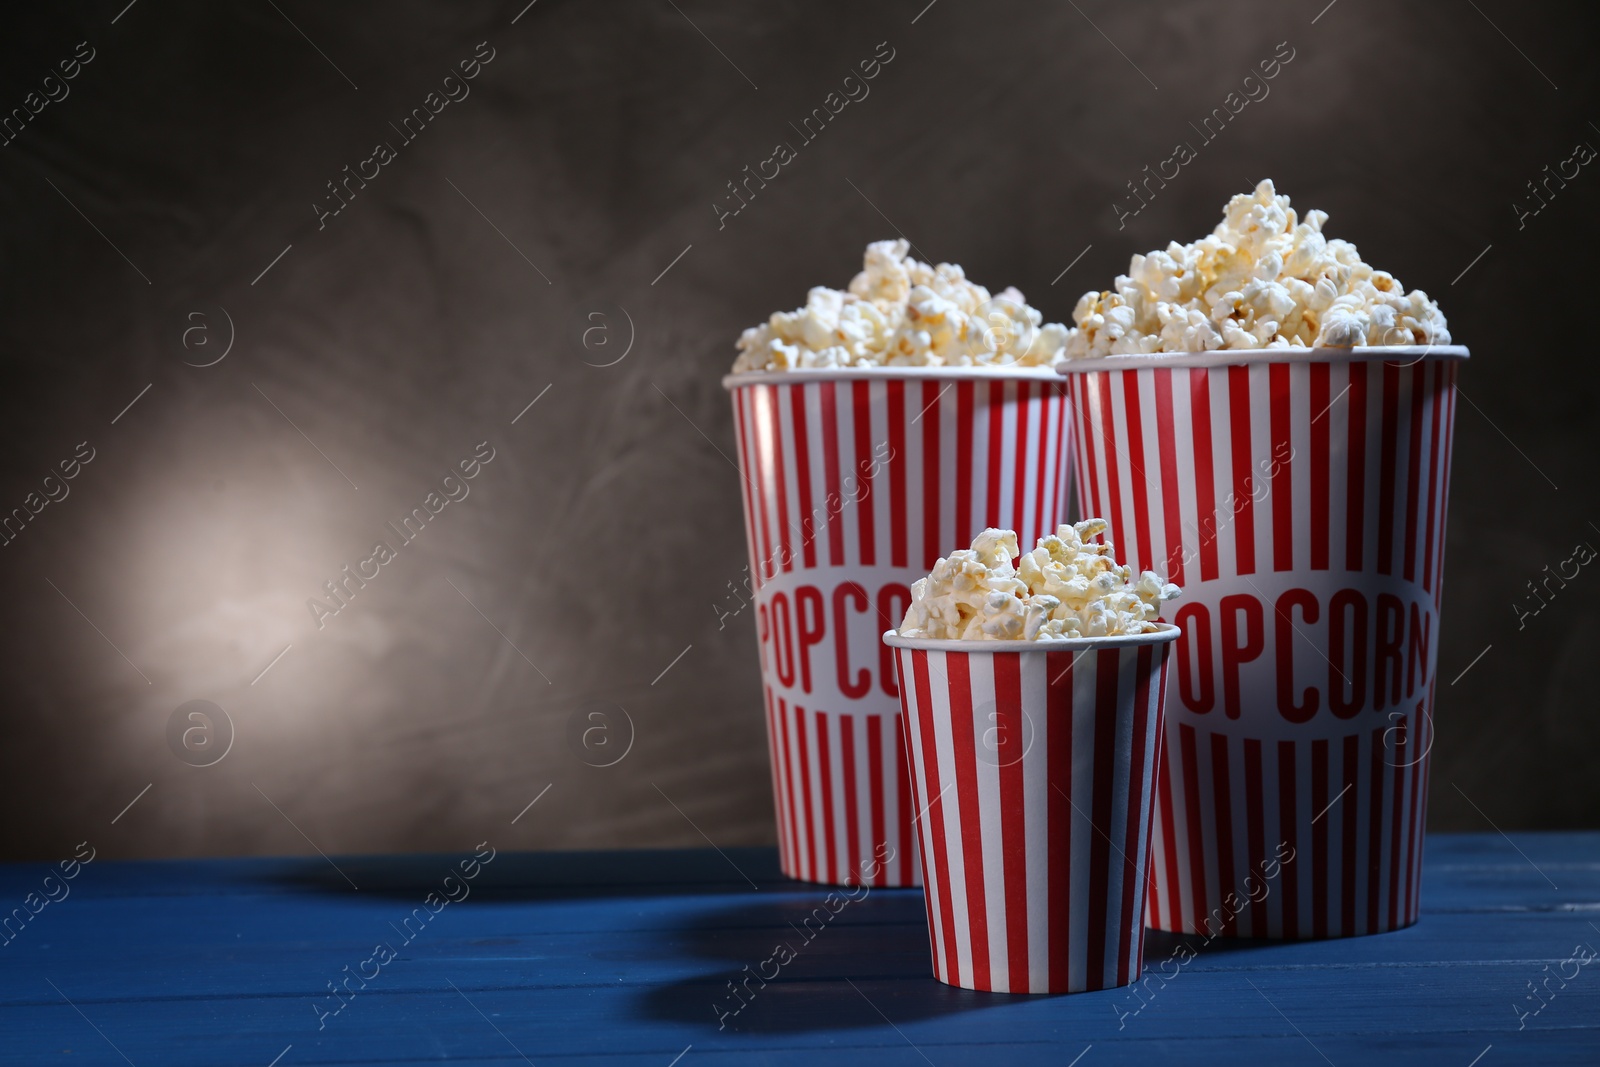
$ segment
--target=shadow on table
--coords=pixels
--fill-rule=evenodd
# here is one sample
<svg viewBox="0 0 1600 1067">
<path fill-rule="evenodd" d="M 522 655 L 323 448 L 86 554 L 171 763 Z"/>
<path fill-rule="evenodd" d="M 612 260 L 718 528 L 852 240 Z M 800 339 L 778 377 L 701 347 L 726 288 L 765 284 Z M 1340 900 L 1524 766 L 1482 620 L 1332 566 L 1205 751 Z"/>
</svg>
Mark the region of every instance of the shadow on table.
<svg viewBox="0 0 1600 1067">
<path fill-rule="evenodd" d="M 668 952 L 718 961 L 705 975 L 656 987 L 640 997 L 640 1011 L 649 1019 L 696 1024 L 743 1033 L 774 1033 L 879 1026 L 1034 999 L 954 988 L 932 978 L 924 900 L 919 890 L 872 889 L 853 901 L 830 887 L 791 882 L 787 899 L 746 900 L 701 912 L 693 922 L 666 935 Z"/>
<path fill-rule="evenodd" d="M 753 1033 L 880 1026 L 1034 998 L 971 991 L 948 986 L 932 978 L 925 910 L 921 890 L 859 887 L 848 891 L 784 878 L 772 848 L 729 848 L 722 854 L 705 850 L 643 850 L 623 852 L 499 853 L 473 879 L 471 894 L 457 906 L 486 902 L 637 898 L 694 895 L 710 898 L 690 919 L 653 931 L 649 954 L 707 961 L 704 975 L 657 986 L 640 995 L 638 1010 L 643 1017 Z M 362 892 L 413 902 L 437 888 L 470 853 L 265 861 L 241 876 L 258 887 L 265 882 L 287 892 L 347 896 L 353 881 Z M 591 952 L 595 959 L 637 960 L 638 945 L 609 950 L 602 945 Z"/>
<path fill-rule="evenodd" d="M 653 987 L 637 995 L 636 1010 L 641 1017 L 746 1033 L 787 1033 L 896 1025 L 937 1015 L 1064 998 L 979 992 L 948 986 L 932 977 L 924 895 L 918 889 L 841 889 L 784 878 L 772 848 L 729 848 L 722 855 L 708 850 L 643 850 L 623 852 L 499 852 L 472 882 L 472 892 L 458 907 L 480 902 L 636 899 L 646 908 L 651 897 L 702 896 L 708 901 L 650 931 L 644 955 L 705 961 L 704 973 Z M 348 896 L 352 880 L 362 892 L 414 902 L 435 889 L 472 853 L 251 861 L 251 869 L 238 875 L 257 889 L 264 884 L 289 892 Z M 1186 942 L 1203 956 L 1275 946 L 1282 942 L 1219 939 L 1206 947 L 1202 938 L 1148 931 L 1145 949 L 1146 973 Z M 1066 997 L 1070 1008 L 1101 1012 L 1118 990 Z M 635 942 L 610 950 L 602 944 L 590 951 L 592 958 L 626 961 L 641 958 Z"/>
<path fill-rule="evenodd" d="M 949 986 L 932 978 L 925 906 L 921 890 L 873 889 L 854 901 L 841 904 L 843 889 L 788 881 L 786 895 L 765 900 L 749 898 L 700 912 L 695 920 L 666 936 L 665 953 L 720 961 L 708 974 L 658 987 L 641 996 L 641 1011 L 648 1018 L 750 1033 L 777 1033 L 899 1024 L 933 1016 L 1022 1003 L 1057 1002 L 1059 1011 L 1114 1014 L 1135 1010 L 1143 999 L 1131 989 L 1123 988 L 1064 996 L 1015 995 L 972 991 Z M 1158 988 L 1165 985 L 1156 968 L 1186 945 L 1201 960 L 1286 951 L 1292 943 L 1264 939 L 1214 938 L 1149 930 L 1145 939 L 1144 973 Z"/>
<path fill-rule="evenodd" d="M 766 847 L 724 849 L 727 860 L 706 849 L 538 852 L 499 851 L 479 869 L 463 904 L 480 901 L 591 899 L 750 892 L 750 879 L 763 890 L 804 886 L 781 875 L 774 848 Z M 307 858 L 255 861 L 241 877 L 292 891 L 342 895 L 350 892 L 352 883 L 362 892 L 414 901 L 439 888 L 446 876 L 461 877 L 460 863 L 472 860 L 473 851 L 454 853 L 370 856 L 338 856 L 331 860 Z"/>
</svg>

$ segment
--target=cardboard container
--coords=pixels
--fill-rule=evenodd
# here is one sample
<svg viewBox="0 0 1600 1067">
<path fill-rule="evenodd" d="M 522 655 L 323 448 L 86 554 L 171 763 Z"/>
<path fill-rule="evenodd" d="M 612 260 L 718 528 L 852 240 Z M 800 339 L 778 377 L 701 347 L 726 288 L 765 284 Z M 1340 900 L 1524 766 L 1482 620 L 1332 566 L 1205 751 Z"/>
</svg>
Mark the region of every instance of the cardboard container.
<svg viewBox="0 0 1600 1067">
<path fill-rule="evenodd" d="M 1015 529 L 1029 543 L 1066 520 L 1071 437 L 1065 383 L 1047 368 L 870 368 L 728 375 L 723 382 L 733 401 L 750 554 L 749 585 L 756 615 L 782 867 L 790 877 L 831 884 L 915 885 L 918 879 L 896 678 L 891 654 L 877 639 L 885 627 L 898 625 L 910 601 L 909 589 L 951 545 L 966 545 L 987 525 Z"/>
<path fill-rule="evenodd" d="M 1142 964 L 1147 854 L 1169 652 L 1179 632 L 1166 624 L 1160 631 L 1142 635 L 1043 642 L 934 641 L 902 638 L 892 630 L 882 640 L 895 650 L 907 729 L 935 978 L 952 985 L 1000 992 L 1067 993 L 1126 985 L 1139 980 Z"/>
<path fill-rule="evenodd" d="M 1181 627 L 1154 831 L 1149 923 L 1162 930 L 1275 938 L 1346 936 L 1392 930 L 1416 921 L 1433 704 L 1456 373 L 1467 352 L 1459 347 L 1212 352 L 1083 360 L 1063 367 L 1079 422 L 1077 470 L 1081 508 L 1106 518 L 1120 558 L 1184 586 L 1165 614 Z"/>
</svg>

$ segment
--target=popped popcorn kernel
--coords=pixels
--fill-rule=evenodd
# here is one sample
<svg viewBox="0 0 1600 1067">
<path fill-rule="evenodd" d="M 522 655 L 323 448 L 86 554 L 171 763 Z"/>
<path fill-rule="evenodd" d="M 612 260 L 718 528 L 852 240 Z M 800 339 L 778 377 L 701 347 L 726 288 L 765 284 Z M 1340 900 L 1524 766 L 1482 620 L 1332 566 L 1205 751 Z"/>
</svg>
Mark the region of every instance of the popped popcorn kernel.
<svg viewBox="0 0 1600 1067">
<path fill-rule="evenodd" d="M 911 588 L 912 600 L 898 631 L 905 638 L 1040 641 L 1135 634 L 1156 631 L 1161 602 L 1180 596 L 1180 589 L 1150 570 L 1135 576 L 1130 568 L 1116 562 L 1112 544 L 1090 540 L 1107 530 L 1105 520 L 1091 519 L 1058 527 L 1057 532 L 1039 538 L 1034 549 L 1020 553 L 1015 531 L 988 528 L 977 536 L 969 549 L 959 550 L 937 560 L 928 577 L 917 580 Z"/>
<path fill-rule="evenodd" d="M 1251 192 L 1232 197 L 1214 233 L 1188 245 L 1170 244 L 1165 250 L 1132 257 L 1127 275 L 1117 276 L 1110 291 L 1084 293 L 1073 314 L 1074 328 L 1067 332 L 1064 357 L 1070 359 L 1116 355 L 1244 349 L 1446 344 L 1452 339 L 1440 308 L 1421 290 L 1406 291 L 1396 278 L 1362 261 L 1353 243 L 1323 236 L 1327 213 L 1311 209 L 1302 220 L 1268 179 Z"/>
</svg>

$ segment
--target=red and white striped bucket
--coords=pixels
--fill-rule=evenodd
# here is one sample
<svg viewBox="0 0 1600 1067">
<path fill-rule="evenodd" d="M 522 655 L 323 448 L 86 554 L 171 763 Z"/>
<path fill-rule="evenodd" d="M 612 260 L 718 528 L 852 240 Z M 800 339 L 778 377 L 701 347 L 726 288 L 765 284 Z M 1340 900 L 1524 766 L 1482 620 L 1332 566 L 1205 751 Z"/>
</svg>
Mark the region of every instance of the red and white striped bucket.
<svg viewBox="0 0 1600 1067">
<path fill-rule="evenodd" d="M 793 878 L 832 884 L 914 885 L 919 883 L 894 666 L 878 634 L 902 620 L 914 581 L 927 574 L 939 556 L 967 543 L 988 525 L 1015 529 L 1028 544 L 1066 520 L 1071 437 L 1065 383 L 1049 369 L 871 368 L 737 374 L 723 378 L 733 402 L 765 698 L 782 870 Z"/>
<path fill-rule="evenodd" d="M 1158 569 L 1185 591 L 1167 610 L 1184 632 L 1176 648 L 1177 683 L 1168 716 L 1151 857 L 1150 926 L 1169 931 L 1275 938 L 1348 936 L 1398 929 L 1417 918 L 1456 375 L 1467 350 L 1456 346 L 1109 357 L 1066 366 L 1079 423 L 1078 486 L 1084 512 L 1106 517 L 1119 555 L 1138 569 Z"/>
<path fill-rule="evenodd" d="M 1179 633 L 1169 624 L 1158 632 L 1122 637 L 1040 642 L 915 641 L 889 631 L 882 640 L 895 649 L 910 749 L 934 974 L 946 984 L 996 992 L 1063 993 L 1117 987 L 1137 981 L 1142 970 L 1146 864 L 1169 650 Z"/>
</svg>

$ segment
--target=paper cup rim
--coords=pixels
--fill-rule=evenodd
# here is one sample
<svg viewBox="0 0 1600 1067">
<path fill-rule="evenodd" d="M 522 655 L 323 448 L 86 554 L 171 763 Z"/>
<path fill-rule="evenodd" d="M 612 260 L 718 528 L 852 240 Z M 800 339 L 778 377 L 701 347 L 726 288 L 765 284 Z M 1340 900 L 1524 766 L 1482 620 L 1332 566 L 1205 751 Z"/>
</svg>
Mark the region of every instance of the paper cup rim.
<svg viewBox="0 0 1600 1067">
<path fill-rule="evenodd" d="M 1177 639 L 1183 631 L 1174 624 L 1162 622 L 1157 630 L 1140 634 L 1046 640 L 981 641 L 973 640 L 911 638 L 901 636 L 896 629 L 886 630 L 882 636 L 883 643 L 891 647 L 925 651 L 981 653 L 1075 651 L 1163 644 Z"/>
<path fill-rule="evenodd" d="M 1064 376 L 1081 373 L 1165 367 L 1202 368 L 1257 364 L 1286 364 L 1319 362 L 1402 361 L 1408 365 L 1424 359 L 1466 360 L 1471 357 L 1468 349 L 1461 345 L 1415 345 L 1411 346 L 1356 346 L 1347 348 L 1227 349 L 1204 352 L 1174 353 L 1126 354 L 1065 360 L 1055 365 L 1055 373 Z"/>
<path fill-rule="evenodd" d="M 831 380 L 940 380 L 963 381 L 1007 380 L 1028 381 L 1060 381 L 1056 365 L 1030 366 L 965 366 L 943 367 L 916 366 L 804 368 L 786 371 L 758 371 L 731 373 L 722 377 L 722 386 L 729 391 L 744 385 L 794 384 Z"/>
</svg>

